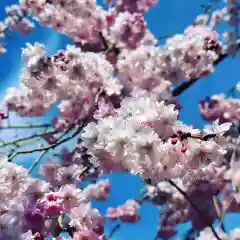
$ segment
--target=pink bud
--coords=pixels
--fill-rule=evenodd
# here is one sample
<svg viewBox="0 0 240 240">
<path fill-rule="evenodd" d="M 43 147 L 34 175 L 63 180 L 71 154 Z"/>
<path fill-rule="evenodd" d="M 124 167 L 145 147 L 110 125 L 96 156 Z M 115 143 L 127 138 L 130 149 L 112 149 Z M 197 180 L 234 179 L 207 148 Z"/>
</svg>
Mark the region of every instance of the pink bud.
<svg viewBox="0 0 240 240">
<path fill-rule="evenodd" d="M 64 50 L 60 50 L 59 52 L 58 50 L 58 54 L 61 58 L 62 57 L 65 55 L 65 51 Z"/>
<path fill-rule="evenodd" d="M 83 101 L 84 101 L 84 104 L 89 104 L 89 100 L 88 97 L 85 97 Z"/>
<path fill-rule="evenodd" d="M 85 40 L 87 37 L 85 33 L 81 33 L 80 32 L 79 37 L 81 40 Z"/>
<path fill-rule="evenodd" d="M 106 20 L 108 25 L 111 25 L 113 22 L 113 16 L 110 12 L 108 15 L 107 13 Z"/>
<path fill-rule="evenodd" d="M 182 130 L 178 130 L 176 131 L 178 134 L 182 134 L 184 132 Z"/>
<path fill-rule="evenodd" d="M 50 193 L 47 197 L 49 201 L 56 201 L 57 198 L 55 194 L 54 193 Z"/>
<path fill-rule="evenodd" d="M 187 151 L 187 148 L 184 144 L 181 148 L 181 152 L 184 153 Z"/>
<path fill-rule="evenodd" d="M 142 121 L 141 123 L 142 125 L 151 127 L 153 124 L 151 121 Z"/>
<path fill-rule="evenodd" d="M 34 234 L 34 240 L 41 240 L 41 236 L 39 232 L 38 232 Z"/>
<path fill-rule="evenodd" d="M 122 215 L 119 217 L 121 221 L 126 222 L 134 223 L 138 221 L 139 220 L 139 216 L 137 215 L 129 215 L 125 214 L 127 215 Z"/>
<path fill-rule="evenodd" d="M 177 143 L 178 139 L 176 138 L 172 138 L 171 141 L 171 143 L 175 145 Z"/>
<path fill-rule="evenodd" d="M 44 208 L 44 212 L 45 210 L 46 215 L 52 215 L 50 216 L 54 215 L 59 214 L 61 210 L 61 208 L 59 204 L 53 201 L 52 201 L 45 203 Z"/>
<path fill-rule="evenodd" d="M 4 113 L 3 115 L 3 119 L 7 119 L 8 118 L 8 114 Z"/>
</svg>

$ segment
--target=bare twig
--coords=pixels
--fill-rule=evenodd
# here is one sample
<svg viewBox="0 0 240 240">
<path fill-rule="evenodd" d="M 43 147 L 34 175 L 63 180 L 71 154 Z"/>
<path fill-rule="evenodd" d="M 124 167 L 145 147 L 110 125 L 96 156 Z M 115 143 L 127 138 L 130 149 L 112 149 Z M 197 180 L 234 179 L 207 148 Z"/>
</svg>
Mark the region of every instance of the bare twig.
<svg viewBox="0 0 240 240">
<path fill-rule="evenodd" d="M 112 229 L 107 239 L 108 240 L 110 240 L 116 232 L 117 231 L 120 229 L 121 225 L 120 223 L 118 224 L 116 224 Z"/>
<path fill-rule="evenodd" d="M 230 162 L 231 167 L 233 167 L 233 165 L 236 161 L 237 156 L 237 152 L 240 142 L 240 136 L 238 136 L 238 137 L 235 144 L 232 154 Z"/>
<path fill-rule="evenodd" d="M 33 163 L 31 167 L 29 168 L 28 173 L 31 173 L 33 170 L 38 164 L 41 160 L 44 155 L 49 151 L 47 150 L 46 150 L 42 152 L 36 159 Z"/>
<path fill-rule="evenodd" d="M 20 145 L 19 142 L 28 141 L 26 140 L 31 140 L 38 137 L 42 137 L 46 134 L 54 134 L 58 132 L 55 129 L 54 131 L 44 132 L 38 133 L 40 134 L 35 134 L 22 138 L 17 139 L 13 141 L 5 142 L 1 145 L 0 144 L 0 148 L 11 145 L 19 146 Z"/>
<path fill-rule="evenodd" d="M 23 129 L 38 128 L 44 128 L 51 127 L 51 124 L 30 124 L 28 125 L 16 125 L 2 126 L 1 125 L 0 130 L 15 129 Z"/>
<path fill-rule="evenodd" d="M 220 221 L 220 226 L 223 231 L 226 232 L 226 230 L 224 224 L 224 212 L 222 208 L 219 203 L 219 201 L 215 195 L 213 198 L 213 200 L 214 206 L 217 213 L 218 217 Z"/>
<path fill-rule="evenodd" d="M 23 151 L 19 151 L 14 153 L 10 156 L 9 157 L 8 161 L 11 162 L 13 159 L 14 158 L 18 155 L 32 153 L 37 152 L 41 152 L 47 150 L 53 149 L 62 144 L 76 137 L 80 132 L 82 128 L 82 126 L 79 126 L 77 129 L 72 135 L 61 140 L 56 142 L 56 143 L 46 146 L 39 148 L 28 150 Z"/>
</svg>

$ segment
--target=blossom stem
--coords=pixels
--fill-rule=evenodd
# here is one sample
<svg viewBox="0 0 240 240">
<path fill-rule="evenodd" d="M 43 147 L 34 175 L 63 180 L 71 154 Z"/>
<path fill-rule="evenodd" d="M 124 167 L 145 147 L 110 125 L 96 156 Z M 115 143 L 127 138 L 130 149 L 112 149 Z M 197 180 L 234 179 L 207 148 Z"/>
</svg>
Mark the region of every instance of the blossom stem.
<svg viewBox="0 0 240 240">
<path fill-rule="evenodd" d="M 134 200 L 140 204 L 144 203 L 143 202 L 148 200 L 149 199 L 149 195 L 147 194 L 146 194 L 141 197 Z"/>
<path fill-rule="evenodd" d="M 168 180 L 168 182 L 180 192 L 191 205 L 199 215 L 199 216 L 203 216 L 203 214 L 193 202 L 190 198 L 185 191 L 184 191 L 173 182 L 172 180 Z M 208 223 L 209 227 L 210 227 L 212 232 L 216 238 L 217 240 L 221 240 L 221 239 L 218 235 L 214 228 L 213 228 L 212 224 Z"/>
</svg>

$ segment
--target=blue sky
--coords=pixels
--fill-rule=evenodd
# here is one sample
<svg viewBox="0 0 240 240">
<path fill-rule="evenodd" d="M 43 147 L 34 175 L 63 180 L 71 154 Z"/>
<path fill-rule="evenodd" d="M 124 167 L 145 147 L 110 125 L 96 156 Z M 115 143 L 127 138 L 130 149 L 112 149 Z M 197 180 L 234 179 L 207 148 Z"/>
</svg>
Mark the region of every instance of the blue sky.
<svg viewBox="0 0 240 240">
<path fill-rule="evenodd" d="M 225 92 L 239 81 L 239 62 L 240 58 L 239 55 L 233 59 L 229 58 L 219 65 L 214 73 L 210 76 L 197 82 L 195 85 L 181 95 L 179 99 L 183 107 L 180 114 L 180 119 L 187 124 L 193 124 L 201 128 L 205 123 L 199 115 L 198 106 L 199 101 L 204 98 L 213 94 Z M 19 76 L 19 72 L 21 68 L 21 48 L 24 47 L 26 42 L 34 43 L 36 41 L 40 42 L 46 45 L 49 55 L 72 41 L 50 29 L 37 27 L 35 31 L 26 36 L 21 36 L 18 34 L 14 33 L 7 43 L 8 54 L 0 56 L 1 71 L 0 72 L 0 85 L 1 89 L 0 96 L 1 100 L 7 87 L 18 85 Z M 181 33 L 187 25 L 191 24 L 197 15 L 203 11 L 200 7 L 200 3 L 205 1 L 193 0 L 160 0 L 158 5 L 151 9 L 146 16 L 149 28 L 156 36 L 171 35 L 175 33 Z M 157 218 L 158 214 L 157 209 L 149 204 L 144 204 L 141 211 L 142 220 L 137 225 L 126 224 L 114 235 L 113 240 L 153 240 L 157 224 Z M 112 190 L 111 195 L 108 201 L 103 203 L 95 203 L 103 212 L 109 206 L 116 206 L 122 203 L 129 198 L 134 198 L 139 196 L 139 190 L 143 185 L 138 177 L 120 174 L 109 175 L 112 185 Z M 4 6 L 11 4 L 16 3 L 16 0 L 0 0 L 0 19 L 4 18 Z M 239 221 L 239 215 L 227 217 L 226 224 L 228 229 L 236 225 L 233 224 Z M 31 156 L 27 158 L 18 158 L 17 161 L 25 166 L 29 166 L 35 157 Z M 0 138 L 4 139 L 13 137 L 13 131 L 0 132 Z M 53 115 L 55 111 L 51 111 L 46 118 L 39 119 L 35 119 L 36 122 L 46 122 L 46 119 Z M 20 119 L 14 117 L 14 123 L 27 122 L 30 119 Z M 225 26 L 221 25 L 219 29 L 221 32 Z M 181 235 L 175 239 L 182 239 Z M 23 131 L 16 132 L 21 135 Z"/>
</svg>

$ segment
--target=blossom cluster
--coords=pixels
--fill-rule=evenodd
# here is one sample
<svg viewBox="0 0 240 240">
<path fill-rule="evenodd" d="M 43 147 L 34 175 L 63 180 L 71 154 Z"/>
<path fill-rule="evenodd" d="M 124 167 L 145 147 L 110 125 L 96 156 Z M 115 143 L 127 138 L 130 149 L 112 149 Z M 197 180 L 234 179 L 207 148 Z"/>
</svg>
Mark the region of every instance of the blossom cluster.
<svg viewBox="0 0 240 240">
<path fill-rule="evenodd" d="M 106 240 L 104 233 L 104 224 L 106 220 L 114 220 L 119 217 L 122 222 L 135 222 L 139 220 L 138 210 L 140 206 L 136 200 L 129 200 L 123 205 L 117 208 L 113 208 L 109 207 L 105 217 L 96 209 L 91 206 L 91 199 L 102 201 L 107 199 L 110 192 L 110 184 L 108 179 L 100 180 L 86 185 L 84 181 L 86 177 L 88 178 L 94 170 L 93 165 L 86 167 L 86 155 L 82 149 L 78 149 L 77 155 L 64 148 L 60 155 L 60 162 L 52 157 L 48 158 L 44 164 L 40 166 L 39 174 L 44 178 L 41 180 L 31 177 L 26 169 L 13 163 L 8 162 L 8 158 L 5 154 L 1 153 L 0 160 L 1 167 L 0 188 L 2 190 L 0 196 L 1 201 L 0 210 L 0 225 L 1 229 L 0 234 L 0 239 L 6 240 L 11 239 L 27 240 L 46 239 L 51 236 L 60 237 L 61 231 L 66 231 L 72 236 L 71 240 L 87 239 L 92 240 Z"/>
<path fill-rule="evenodd" d="M 214 70 L 214 62 L 218 57 L 217 50 L 220 45 L 217 33 L 212 31 L 208 27 L 200 26 L 191 26 L 185 30 L 185 34 L 178 34 L 168 39 L 166 43 L 163 47 L 149 46 L 141 46 L 134 51 L 130 52 L 128 51 L 124 51 L 120 54 L 116 65 L 119 79 L 128 87 L 136 86 L 157 94 L 163 93 L 172 83 L 176 83 L 182 81 L 183 79 L 188 80 L 207 75 Z M 217 48 L 212 48 L 212 44 Z"/>
<path fill-rule="evenodd" d="M 60 51 L 51 58 L 46 56 L 44 46 L 35 42 L 34 46 L 27 44 L 27 48 L 23 50 L 22 55 L 25 65 L 22 71 L 21 76 L 22 88 L 9 88 L 5 101 L 7 106 L 10 111 L 15 111 L 21 116 L 41 116 L 57 101 L 61 101 L 59 105 L 60 115 L 66 122 L 55 122 L 59 129 L 66 127 L 75 122 L 85 118 L 96 104 L 95 100 L 100 90 L 105 92 L 106 96 L 119 95 L 121 92 L 122 86 L 118 79 L 113 77 L 113 67 L 103 56 L 89 52 L 82 52 L 82 51 L 70 46 L 66 50 Z M 105 104 L 111 104 L 110 100 Z"/>
<path fill-rule="evenodd" d="M 178 112 L 173 105 L 165 105 L 164 102 L 156 102 L 152 96 L 145 92 L 140 92 L 136 91 L 131 98 L 122 99 L 121 106 L 117 111 L 115 115 L 100 119 L 97 123 L 89 123 L 83 130 L 81 136 L 84 145 L 99 161 L 103 172 L 110 172 L 116 169 L 123 171 L 129 171 L 133 173 L 138 174 L 145 179 L 151 179 L 153 185 L 164 179 L 179 178 L 188 181 L 194 174 L 197 179 L 202 174 L 206 177 L 209 170 L 212 174 L 215 170 L 215 166 L 221 165 L 224 160 L 225 151 L 224 144 L 221 140 L 207 139 L 204 141 L 200 138 L 194 138 L 195 135 L 201 134 L 200 130 L 185 125 L 180 121 L 177 120 Z M 214 134 L 220 138 L 229 128 L 232 123 L 226 123 L 219 126 L 217 120 L 211 128 L 203 130 L 205 133 Z"/>
<path fill-rule="evenodd" d="M 100 31 L 106 27 L 106 12 L 99 6 L 97 6 L 94 0 L 92 1 L 87 0 L 85 1 L 74 0 L 68 1 L 33 1 L 25 0 L 21 2 L 21 7 L 27 12 L 33 15 L 36 19 L 41 25 L 53 28 L 59 32 L 68 36 L 75 41 L 88 41 L 93 42 L 98 40 Z"/>
<path fill-rule="evenodd" d="M 133 2 L 134 1 L 128 0 L 119 0 L 121 1 L 116 1 L 116 7 L 117 11 L 128 11 L 132 13 L 137 12 L 143 13 L 149 10 L 149 8 L 153 7 L 158 1 L 156 0 L 137 0 Z M 111 3 L 114 0 L 110 0 Z"/>
<path fill-rule="evenodd" d="M 239 0 L 225 0 L 225 1 L 228 5 L 222 9 L 223 20 L 232 28 L 231 30 L 224 32 L 223 36 L 225 41 L 228 43 L 230 52 L 235 53 L 237 48 L 239 33 L 238 28 L 240 23 L 239 12 L 239 4 L 240 4 Z"/>
<path fill-rule="evenodd" d="M 218 170 L 214 174 L 215 177 L 209 178 L 207 180 L 203 178 L 198 178 L 188 182 L 189 183 L 185 183 L 180 179 L 174 179 L 171 181 L 178 186 L 182 191 L 184 191 L 194 204 L 197 206 L 198 212 L 196 210 L 189 202 L 182 193 L 181 193 L 172 185 L 168 181 L 164 181 L 159 183 L 154 187 L 152 186 L 148 186 L 148 192 L 154 204 L 162 206 L 163 211 L 160 210 L 159 217 L 161 223 L 158 235 L 165 240 L 166 236 L 171 237 L 177 233 L 174 230 L 175 225 L 185 223 L 191 221 L 193 231 L 197 232 L 201 231 L 211 223 L 218 219 L 217 211 L 216 211 L 213 200 L 213 197 L 217 197 L 220 192 L 224 189 L 225 185 L 224 181 L 223 172 Z M 200 204 L 204 201 L 205 204 Z M 209 176 L 213 174 L 208 173 Z M 208 219 L 208 221 L 204 220 Z"/>
<path fill-rule="evenodd" d="M 135 49 L 142 41 L 148 37 L 147 33 L 146 24 L 146 23 L 142 15 L 138 13 L 130 14 L 129 12 L 119 13 L 116 18 L 115 20 L 114 17 L 114 12 L 110 12 L 107 19 L 110 19 L 108 20 L 109 30 L 110 34 L 105 33 L 105 38 L 112 44 L 116 44 L 116 47 L 121 48 L 130 48 Z M 154 38 L 152 37 L 152 38 L 154 42 Z"/>
<path fill-rule="evenodd" d="M 29 176 L 27 169 L 12 163 L 7 162 L 7 157 L 1 153 L 1 169 L 0 186 L 1 190 L 0 223 L 1 229 L 0 238 L 5 240 L 10 239 L 22 240 L 45 239 L 49 236 L 57 236 L 61 231 L 69 231 L 72 235 L 72 240 L 87 238 L 93 240 L 102 240 L 106 239 L 104 235 L 104 217 L 100 214 L 98 210 L 92 207 L 89 199 L 93 198 L 98 199 L 106 199 L 109 193 L 110 186 L 108 180 L 99 181 L 95 184 L 91 184 L 82 190 L 77 188 L 76 179 L 81 182 L 79 166 L 72 165 L 68 167 L 52 162 L 52 171 L 58 172 L 53 183 L 49 177 L 54 175 L 50 170 L 50 163 L 48 162 L 42 166 L 40 174 L 42 174 L 46 181 L 35 179 Z M 63 218 L 58 226 L 59 217 Z M 75 172 L 74 176 L 70 174 L 71 170 Z"/>
<path fill-rule="evenodd" d="M 240 100 L 236 98 L 229 98 L 227 97 L 223 94 L 217 94 L 219 95 L 214 95 L 207 99 L 200 102 L 199 107 L 200 112 L 204 119 L 208 120 L 209 121 L 216 120 L 218 117 L 220 120 L 220 122 L 231 122 L 235 124 L 239 124 L 240 120 Z"/>
<path fill-rule="evenodd" d="M 61 117 L 65 120 L 55 123 L 59 129 L 65 128 L 70 124 L 78 121 L 91 114 L 96 103 L 104 113 L 97 113 L 98 117 L 111 113 L 116 106 L 116 100 L 112 100 L 112 96 L 122 98 L 122 92 L 123 88 L 128 91 L 136 87 L 143 89 L 156 94 L 159 99 L 167 100 L 171 99 L 169 88 L 171 84 L 182 80 L 207 74 L 213 70 L 213 65 L 218 56 L 215 50 L 209 50 L 209 41 L 218 45 L 218 41 L 216 33 L 205 27 L 196 26 L 188 28 L 183 35 L 177 35 L 169 40 L 163 48 L 154 46 L 148 47 L 143 45 L 148 43 L 144 43 L 135 50 L 129 51 L 125 50 L 120 54 L 115 67 L 109 62 L 104 53 L 83 52 L 80 48 L 68 45 L 66 50 L 61 50 L 51 57 L 46 56 L 45 49 L 42 44 L 37 43 L 33 46 L 27 43 L 27 48 L 23 49 L 22 54 L 25 65 L 21 74 L 21 80 L 22 86 L 20 89 L 14 88 L 10 88 L 6 99 L 6 104 L 9 110 L 17 112 L 21 116 L 41 116 L 57 101 L 61 101 L 59 107 Z M 193 37 L 196 31 L 200 31 L 199 37 Z M 117 75 L 113 75 L 117 69 Z M 102 92 L 105 96 L 101 95 Z"/>
<path fill-rule="evenodd" d="M 240 185 L 238 156 L 239 134 L 239 100 L 216 95 L 200 103 L 200 111 L 203 117 L 214 122 L 202 130 L 185 124 L 179 120 L 179 110 L 171 91 L 171 86 L 184 80 L 191 82 L 213 72 L 215 63 L 226 53 L 224 46 L 215 28 L 224 14 L 230 14 L 230 9 L 236 1 L 230 1 L 231 7 L 221 11 L 215 11 L 212 15 L 204 14 L 199 17 L 181 33 L 169 37 L 163 45 L 157 44 L 157 40 L 147 27 L 144 15 L 157 1 L 153 0 L 133 0 L 106 1 L 110 5 L 107 10 L 92 0 L 21 0 L 19 5 L 12 5 L 6 9 L 7 17 L 0 27 L 0 37 L 4 37 L 7 30 L 11 28 L 26 34 L 35 26 L 26 17 L 30 15 L 43 26 L 50 27 L 72 39 L 74 43 L 59 51 L 52 56 L 47 56 L 45 46 L 39 43 L 29 44 L 22 51 L 23 68 L 20 75 L 21 83 L 19 88 L 9 88 L 5 100 L 5 104 L 9 112 L 14 112 L 23 117 L 43 116 L 56 103 L 60 113 L 52 119 L 51 126 L 55 131 L 41 134 L 49 145 L 36 151 L 48 150 L 70 138 L 63 138 L 70 130 L 77 129 L 75 136 L 79 142 L 73 150 L 63 149 L 59 158 L 53 156 L 46 158 L 44 164 L 40 166 L 39 173 L 43 180 L 33 178 L 26 169 L 8 161 L 13 160 L 14 153 L 8 158 L 4 155 L 0 155 L 0 240 L 37 240 L 52 237 L 60 237 L 62 231 L 68 232 L 71 237 L 67 240 L 106 240 L 104 225 L 106 221 L 111 220 L 134 223 L 141 219 L 139 213 L 141 201 L 134 199 L 127 200 L 123 205 L 108 208 L 105 216 L 92 206 L 91 199 L 102 201 L 107 199 L 110 193 L 110 183 L 107 179 L 95 181 L 105 173 L 126 172 L 140 176 L 143 181 L 148 184 L 146 199 L 161 207 L 159 219 L 158 237 L 168 239 L 176 234 L 175 225 L 190 221 L 194 232 L 201 232 L 198 239 L 213 239 L 213 235 L 207 230 L 219 217 L 213 199 L 217 199 L 225 211 L 238 212 L 240 199 L 239 193 Z M 234 230 L 228 237 L 233 240 L 239 238 L 239 230 Z M 7 119 L 8 115 L 0 112 L 0 119 Z M 63 132 L 59 138 L 53 134 Z M 225 237 L 225 233 L 218 231 L 219 235 Z"/>
</svg>

